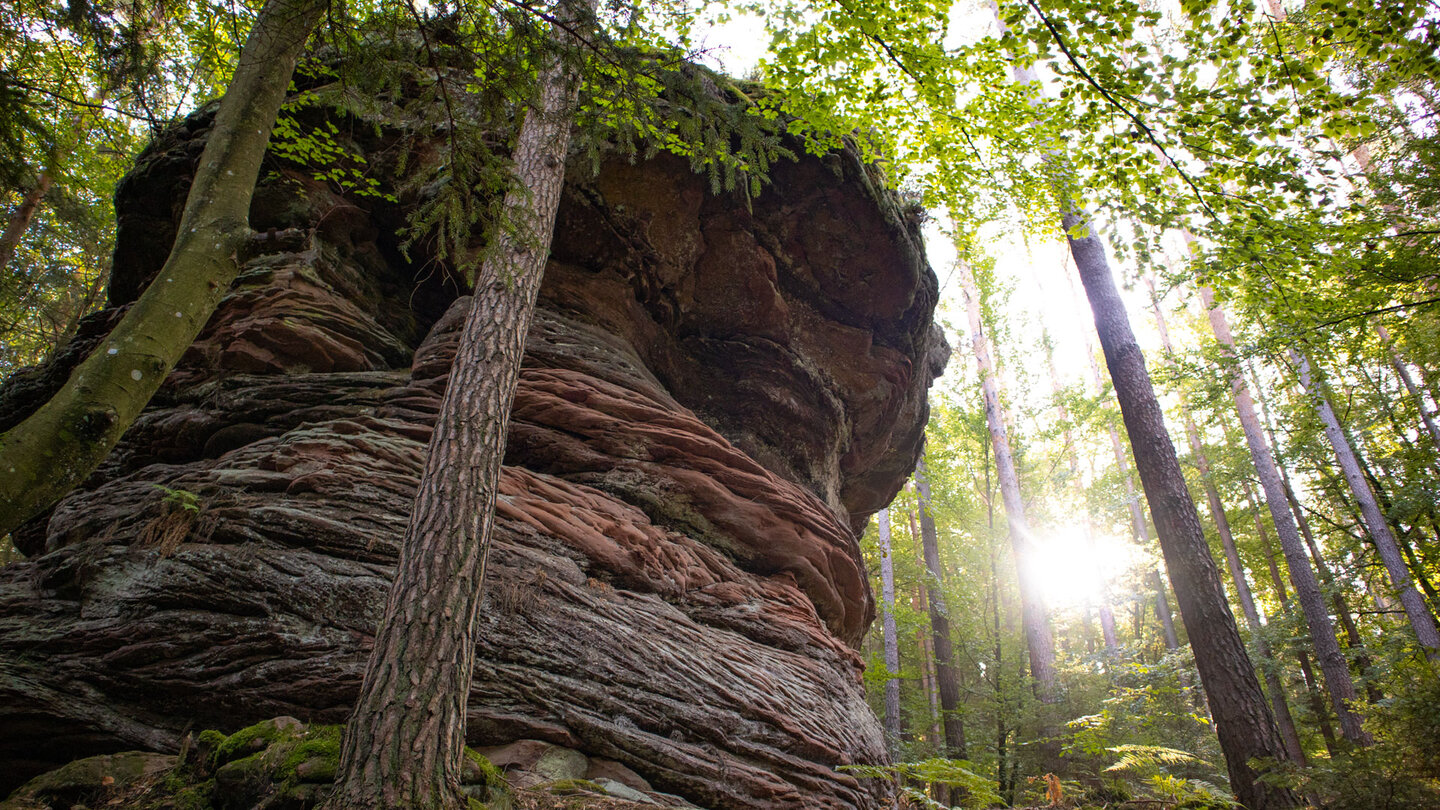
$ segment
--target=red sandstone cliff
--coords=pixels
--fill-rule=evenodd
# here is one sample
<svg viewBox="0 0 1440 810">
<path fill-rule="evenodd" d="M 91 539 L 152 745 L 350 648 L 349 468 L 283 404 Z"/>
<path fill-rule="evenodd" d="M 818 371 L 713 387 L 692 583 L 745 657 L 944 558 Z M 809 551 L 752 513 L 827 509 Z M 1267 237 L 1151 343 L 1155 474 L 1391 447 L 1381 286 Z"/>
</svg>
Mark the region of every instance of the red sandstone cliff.
<svg viewBox="0 0 1440 810">
<path fill-rule="evenodd" d="M 658 788 L 712 808 L 877 807 L 878 795 L 834 766 L 883 758 L 881 731 L 865 703 L 856 648 L 875 613 L 854 531 L 899 488 L 919 452 L 927 389 L 949 352 L 931 321 L 937 290 L 914 227 L 853 153 L 782 163 L 754 204 L 708 193 L 706 181 L 672 158 L 572 172 L 517 394 L 469 714 L 472 745 L 536 738 L 627 765 Z M 0 790 L 45 767 L 85 755 L 132 748 L 173 749 L 184 727 L 232 729 L 276 714 L 341 723 L 357 687 L 467 300 L 436 268 L 404 260 L 396 249 L 397 212 L 280 167 L 257 196 L 253 225 L 276 229 L 156 400 L 100 471 L 52 512 L 15 536 L 29 560 L 0 570 Z M 126 303 L 163 258 L 205 124 L 198 117 L 152 146 L 123 188 L 112 304 Z M 11 383 L 0 416 L 12 420 L 64 374 L 64 361 Z M 107 321 L 100 315 L 71 353 L 93 346 Z"/>
</svg>

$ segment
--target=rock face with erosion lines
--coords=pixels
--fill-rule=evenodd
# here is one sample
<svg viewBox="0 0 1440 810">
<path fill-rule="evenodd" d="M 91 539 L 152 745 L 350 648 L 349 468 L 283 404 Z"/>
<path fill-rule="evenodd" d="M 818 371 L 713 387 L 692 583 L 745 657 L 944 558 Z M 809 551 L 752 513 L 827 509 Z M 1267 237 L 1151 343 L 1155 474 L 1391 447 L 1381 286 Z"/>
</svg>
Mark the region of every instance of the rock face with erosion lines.
<svg viewBox="0 0 1440 810">
<path fill-rule="evenodd" d="M 756 199 L 710 194 L 707 180 L 673 157 L 572 169 L 517 392 L 490 560 L 467 733 L 473 747 L 541 745 L 563 748 L 704 808 L 879 808 L 884 787 L 859 782 L 835 767 L 884 759 L 881 730 L 866 704 L 857 647 L 875 613 L 855 533 L 899 488 L 919 453 L 928 387 L 949 353 L 931 318 L 938 290 L 912 219 L 852 152 L 781 162 Z M 345 193 L 273 158 L 254 202 L 255 253 L 197 342 L 104 466 L 50 513 L 14 534 L 27 559 L 0 570 L 0 791 L 75 757 L 128 750 L 175 751 L 186 729 L 234 729 L 282 714 L 315 723 L 342 723 L 355 697 L 469 299 L 436 264 L 397 250 L 406 204 Z M 118 193 L 120 229 L 110 304 L 48 368 L 18 374 L 0 397 L 0 429 L 24 417 L 104 333 L 162 263 L 209 120 L 202 112 L 155 142 Z"/>
</svg>

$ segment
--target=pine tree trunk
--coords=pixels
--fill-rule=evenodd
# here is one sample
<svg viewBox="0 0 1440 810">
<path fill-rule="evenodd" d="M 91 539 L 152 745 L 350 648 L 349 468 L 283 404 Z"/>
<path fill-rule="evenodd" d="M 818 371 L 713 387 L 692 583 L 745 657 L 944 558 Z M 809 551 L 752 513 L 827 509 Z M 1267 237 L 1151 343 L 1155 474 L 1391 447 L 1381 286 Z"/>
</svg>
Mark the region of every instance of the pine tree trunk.
<svg viewBox="0 0 1440 810">
<path fill-rule="evenodd" d="M 1302 384 L 1310 395 L 1319 414 L 1343 475 L 1361 512 L 1364 523 L 1388 574 L 1417 639 L 1431 660 L 1440 660 L 1440 634 L 1424 603 L 1423 598 L 1413 583 L 1395 538 L 1361 470 L 1359 461 L 1323 390 L 1317 387 L 1307 357 L 1292 348 L 1290 357 L 1295 364 Z"/>
<path fill-rule="evenodd" d="M 326 0 L 268 0 L 257 16 L 210 131 L 186 201 L 176 240 L 162 269 L 106 339 L 72 373 L 66 386 L 30 417 L 0 437 L 0 537 L 47 509 L 82 481 L 100 464 L 139 414 L 201 330 L 235 278 L 247 238 L 249 206 L 270 133 L 302 49 L 327 6 Z"/>
<path fill-rule="evenodd" d="M 896 756 L 901 735 L 900 720 L 900 697 L 898 636 L 895 615 L 895 588 L 889 512 L 888 506 L 877 514 L 881 558 L 882 600 L 882 627 L 884 639 L 884 658 L 887 674 L 884 691 L 884 725 L 888 744 L 892 758 Z"/>
<path fill-rule="evenodd" d="M 971 333 L 971 344 L 979 371 L 987 425 L 994 454 L 995 468 L 1006 516 L 1009 537 L 1015 561 L 1020 588 L 1022 624 L 1038 698 L 1044 703 L 1054 703 L 1058 698 L 1053 635 L 1044 595 L 1038 584 L 1033 567 L 1033 560 L 1037 553 L 1031 546 L 1030 534 L 1018 476 L 1009 442 L 1005 418 L 982 319 L 978 289 L 969 265 L 961 259 L 956 268 L 966 301 Z"/>
<path fill-rule="evenodd" d="M 960 691 L 954 663 L 948 611 L 943 591 L 943 574 L 938 551 L 938 534 L 933 515 L 931 493 L 923 457 L 913 474 L 918 495 L 919 520 L 924 558 L 932 586 L 929 590 L 929 612 L 932 631 L 936 681 L 939 696 L 945 744 L 949 756 L 962 759 L 968 758 L 963 722 L 960 713 Z"/>
<path fill-rule="evenodd" d="M 1156 523 L 1162 549 L 1226 760 L 1232 788 L 1238 800 L 1250 810 L 1298 807 L 1301 801 L 1293 792 L 1261 781 L 1251 762 L 1257 758 L 1286 759 L 1285 748 L 1231 612 L 1193 501 L 1190 497 L 1142 356 L 1110 271 L 1102 244 L 1086 220 L 1071 212 L 1062 222 L 1089 301 L 1146 495 Z"/>
<path fill-rule="evenodd" d="M 514 155 L 512 185 L 504 200 L 511 227 L 501 231 L 478 271 L 473 298 L 435 427 L 397 570 L 357 702 L 345 732 L 335 791 L 325 806 L 331 810 L 362 808 L 464 808 L 467 802 L 459 787 L 465 740 L 465 707 L 471 681 L 485 564 L 510 411 L 533 307 L 543 274 L 562 188 L 578 79 L 573 68 L 554 56 L 538 75 L 538 100 L 523 118 Z M 554 36 L 564 48 L 575 45 L 574 34 L 594 13 L 579 0 L 565 0 L 560 6 Z"/>
<path fill-rule="evenodd" d="M 42 172 L 38 175 L 36 184 L 24 194 L 19 204 L 9 218 L 5 231 L 0 237 L 0 273 L 4 272 L 15 253 L 20 242 L 29 229 L 40 203 L 53 184 L 53 179 L 48 173 Z"/>
<path fill-rule="evenodd" d="M 1366 745 L 1370 741 L 1352 704 L 1356 695 L 1348 664 L 1341 650 L 1321 592 L 1285 498 L 1280 476 L 1271 451 L 1265 440 L 1247 383 L 1238 366 L 1238 354 L 1223 311 L 1215 303 L 1213 290 L 1203 285 L 1200 291 L 1213 331 L 1228 361 L 1235 364 L 1231 370 L 1232 396 L 1251 457 L 1259 479 L 1301 609 L 1311 635 L 1311 642 L 1344 737 L 1353 744 Z"/>
</svg>

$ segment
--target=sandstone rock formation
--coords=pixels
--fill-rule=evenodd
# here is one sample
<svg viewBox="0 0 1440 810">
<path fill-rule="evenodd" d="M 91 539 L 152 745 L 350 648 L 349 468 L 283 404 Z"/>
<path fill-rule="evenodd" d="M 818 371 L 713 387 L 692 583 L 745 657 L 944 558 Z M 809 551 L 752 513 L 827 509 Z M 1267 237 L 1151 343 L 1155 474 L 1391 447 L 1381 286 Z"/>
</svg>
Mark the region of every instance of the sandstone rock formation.
<svg viewBox="0 0 1440 810">
<path fill-rule="evenodd" d="M 930 319 L 938 291 L 914 226 L 853 153 L 781 163 L 754 203 L 708 192 L 706 181 L 675 158 L 606 162 L 599 173 L 572 172 L 517 394 L 468 719 L 469 743 L 481 747 L 535 739 L 615 763 L 695 805 L 718 808 L 877 807 L 882 788 L 860 783 L 834 766 L 884 758 L 880 729 L 865 702 L 856 647 L 875 613 L 854 532 L 899 488 L 919 452 L 927 389 L 949 352 Z M 342 723 L 357 688 L 468 299 L 437 266 L 396 250 L 403 207 L 341 192 L 277 161 L 257 195 L 251 222 L 265 237 L 199 340 L 106 465 L 51 513 L 15 534 L 29 560 L 0 569 L 0 787 L 76 757 L 130 749 L 174 751 L 185 728 L 232 730 L 275 715 Z M 123 185 L 111 307 L 124 307 L 160 266 L 208 119 L 200 114 L 156 143 Z M 73 359 L 101 341 L 115 309 L 100 314 L 52 367 L 17 377 L 0 398 L 0 427 L 11 425 L 61 380 Z"/>
</svg>

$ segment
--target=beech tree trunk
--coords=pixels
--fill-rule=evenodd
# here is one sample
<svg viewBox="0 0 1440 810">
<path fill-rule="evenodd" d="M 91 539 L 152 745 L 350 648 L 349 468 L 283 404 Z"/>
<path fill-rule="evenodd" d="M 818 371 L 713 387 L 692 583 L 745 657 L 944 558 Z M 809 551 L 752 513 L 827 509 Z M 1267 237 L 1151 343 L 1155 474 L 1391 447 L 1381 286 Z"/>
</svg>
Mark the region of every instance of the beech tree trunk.
<svg viewBox="0 0 1440 810">
<path fill-rule="evenodd" d="M 0 537 L 45 511 L 87 477 L 110 452 L 199 333 L 236 276 L 247 236 L 250 202 L 271 131 L 303 46 L 327 7 L 327 0 L 267 0 L 256 18 L 210 132 L 189 191 L 174 245 L 162 269 L 110 334 L 74 371 L 65 387 L 30 417 L 0 436 Z"/>
<path fill-rule="evenodd" d="M 1440 660 L 1440 632 L 1424 603 L 1423 598 L 1413 583 L 1397 542 L 1360 467 L 1360 463 L 1324 391 L 1315 384 L 1308 358 L 1292 348 L 1290 357 L 1295 364 L 1302 384 L 1310 396 L 1319 414 L 1343 475 L 1360 510 L 1364 524 L 1384 565 L 1417 640 L 1430 660 Z"/>
<path fill-rule="evenodd" d="M 573 113 L 579 84 L 575 69 L 556 56 L 539 70 L 537 101 L 524 117 L 513 157 L 513 179 L 504 203 L 511 227 L 501 229 L 477 273 L 473 299 L 429 446 L 428 457 L 402 547 L 398 568 L 375 639 L 359 697 L 345 731 L 335 791 L 325 805 L 332 810 L 359 808 L 466 808 L 460 785 L 465 736 L 465 705 L 472 679 L 477 621 L 508 421 L 534 302 L 541 282 L 562 189 Z M 593 16 L 593 2 L 562 0 L 552 37 L 566 49 L 576 44 L 575 35 Z"/>
<path fill-rule="evenodd" d="M 987 426 L 994 455 L 996 473 L 1005 510 L 1009 537 L 1019 579 L 1022 624 L 1038 698 L 1045 704 L 1058 700 L 1053 635 L 1044 595 L 1035 578 L 1033 560 L 1037 553 L 1031 546 L 1029 529 L 1018 476 L 1009 442 L 1005 416 L 1000 398 L 983 322 L 977 286 L 969 265 L 962 259 L 956 269 L 966 301 L 971 333 L 971 344 L 980 374 Z"/>
<path fill-rule="evenodd" d="M 932 630 L 936 683 L 939 695 L 946 750 L 951 757 L 963 759 L 968 757 L 963 722 L 960 713 L 960 691 L 955 668 L 947 606 L 943 591 L 943 572 L 938 555 L 938 534 L 933 515 L 931 493 L 926 467 L 922 457 L 913 475 L 918 495 L 919 518 L 924 559 L 933 586 L 929 590 L 929 612 Z"/>
<path fill-rule="evenodd" d="M 1369 745 L 1370 738 L 1363 728 L 1360 717 L 1351 705 L 1356 695 L 1348 664 L 1341 650 L 1321 592 L 1287 503 L 1276 463 L 1264 436 L 1248 386 L 1238 364 L 1239 358 L 1224 312 L 1216 304 L 1213 291 L 1203 284 L 1199 289 L 1214 333 L 1227 360 L 1234 364 L 1231 369 L 1232 396 L 1241 425 L 1290 574 L 1290 578 L 1311 636 L 1311 643 L 1344 738 L 1357 745 Z"/>
<path fill-rule="evenodd" d="M 900 717 L 900 697 L 898 636 L 895 615 L 895 588 L 889 512 L 888 507 L 879 511 L 877 516 L 881 563 L 884 658 L 887 674 L 884 691 L 884 727 L 891 756 L 896 757 L 901 736 Z"/>
<path fill-rule="evenodd" d="M 1166 563 L 1225 757 L 1232 787 L 1238 800 L 1250 810 L 1299 807 L 1302 801 L 1292 791 L 1264 782 L 1251 764 L 1256 758 L 1287 759 L 1285 748 L 1235 622 L 1193 501 L 1190 497 L 1153 386 L 1108 265 L 1103 245 L 1087 221 L 1073 212 L 1064 216 L 1063 225 L 1089 301 L 1146 495 L 1154 517 Z"/>
<path fill-rule="evenodd" d="M 1297 731 L 1273 652 L 1264 634 L 1264 629 L 1238 551 L 1227 515 L 1212 476 L 1209 460 L 1185 395 L 1181 393 L 1180 403 L 1188 442 L 1205 491 L 1208 506 L 1225 554 L 1228 568 L 1243 612 L 1263 662 L 1261 668 L 1281 736 L 1293 761 L 1305 765 L 1307 759 Z M 1164 351 L 1173 358 L 1174 352 L 1163 311 L 1160 305 L 1153 279 L 1147 277 L 1153 313 Z"/>
<path fill-rule="evenodd" d="M 34 187 L 27 191 L 9 218 L 5 231 L 0 237 L 0 274 L 4 271 L 13 257 L 21 240 L 29 229 L 41 201 L 53 185 L 53 179 L 48 173 L 40 172 Z"/>
</svg>

